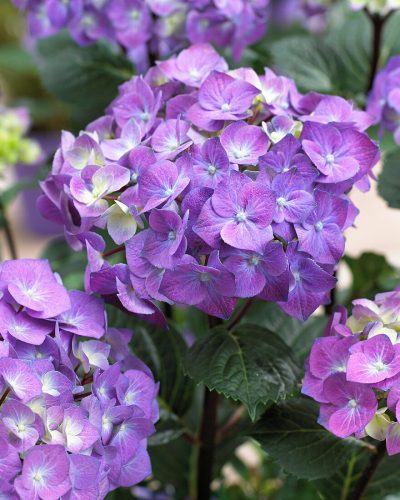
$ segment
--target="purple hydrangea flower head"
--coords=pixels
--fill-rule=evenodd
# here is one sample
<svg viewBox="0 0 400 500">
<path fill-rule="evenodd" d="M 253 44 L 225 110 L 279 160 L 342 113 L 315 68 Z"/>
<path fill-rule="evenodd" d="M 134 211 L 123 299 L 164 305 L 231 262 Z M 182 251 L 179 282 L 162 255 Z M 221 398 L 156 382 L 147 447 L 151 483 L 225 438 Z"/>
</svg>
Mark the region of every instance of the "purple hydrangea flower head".
<svg viewBox="0 0 400 500">
<path fill-rule="evenodd" d="M 66 291 L 59 277 L 52 273 L 47 261 L 26 260 L 4 261 L 0 267 L 0 472 L 1 477 L 0 494 L 12 498 L 56 499 L 61 498 L 104 498 L 108 492 L 121 486 L 132 486 L 151 474 L 151 466 L 147 451 L 147 439 L 154 431 L 154 424 L 158 417 L 157 397 L 158 387 L 148 367 L 130 353 L 129 347 L 132 331 L 109 328 L 103 300 L 82 291 Z M 110 451 L 113 457 L 112 468 L 109 459 Z"/>
<path fill-rule="evenodd" d="M 348 317 L 346 311 L 340 307 L 333 314 L 327 326 L 324 336 L 315 340 L 306 364 L 306 372 L 303 383 L 302 392 L 315 400 L 321 405 L 319 422 L 333 433 L 342 438 L 353 435 L 360 436 L 368 436 L 382 441 L 386 439 L 387 450 L 390 455 L 400 453 L 399 423 L 400 411 L 400 373 L 398 327 L 400 316 L 400 289 L 391 292 L 378 294 L 374 300 L 360 299 L 353 301 L 352 314 Z"/>
<path fill-rule="evenodd" d="M 330 300 L 330 291 L 335 285 L 334 270 L 343 254 L 345 245 L 344 231 L 353 225 L 357 212 L 348 195 L 354 185 L 366 187 L 365 181 L 379 157 L 378 147 L 365 133 L 369 117 L 342 98 L 313 93 L 301 95 L 293 81 L 267 69 L 261 77 L 248 67 L 230 71 L 226 62 L 210 45 L 202 42 L 158 64 L 142 77 L 135 77 L 120 86 L 118 95 L 106 110 L 106 114 L 93 122 L 76 137 L 64 132 L 50 175 L 42 185 L 43 193 L 39 206 L 44 216 L 63 224 L 68 242 L 76 250 L 87 249 L 88 261 L 85 282 L 88 291 L 104 296 L 147 321 L 166 324 L 157 302 L 191 305 L 224 319 L 230 316 L 238 299 L 244 297 L 277 302 L 284 311 L 302 320 Z M 95 347 L 102 334 L 103 322 L 90 326 L 98 307 L 93 303 L 88 324 L 76 302 L 72 306 L 75 315 L 59 318 L 60 329 L 78 336 L 84 328 L 92 328 L 91 340 L 72 350 L 86 366 L 106 370 L 109 353 Z M 213 34 L 221 32 L 225 17 L 229 18 L 224 37 L 236 31 L 241 16 L 252 16 L 265 2 L 251 2 L 250 12 L 243 0 L 235 2 L 215 1 L 210 14 L 208 1 L 192 3 L 210 23 L 204 30 Z M 166 16 L 175 16 L 187 7 L 185 2 L 175 1 L 167 6 L 158 1 L 148 5 L 153 14 L 172 9 Z M 37 338 L 48 335 L 36 324 Z M 121 253 L 117 265 L 110 260 L 115 253 Z M 190 23 L 195 23 L 198 16 L 191 15 Z M 90 308 L 82 299 L 80 306 Z"/>
<path fill-rule="evenodd" d="M 400 127 L 399 123 L 400 111 L 400 56 L 395 56 L 390 59 L 385 67 L 377 73 L 368 101 L 367 111 L 371 114 L 374 119 L 374 123 L 380 123 L 381 135 L 386 130 L 393 134 L 397 144 L 400 144 Z"/>
<path fill-rule="evenodd" d="M 226 69 L 226 62 L 215 54 L 202 49 L 211 43 L 223 48 L 231 48 L 234 59 L 238 62 L 245 48 L 261 39 L 266 32 L 268 19 L 267 10 L 268 0 L 244 0 L 225 2 L 207 0 L 203 2 L 176 0 L 109 0 L 105 1 L 79 0 L 37 0 L 26 2 L 19 0 L 13 0 L 17 7 L 28 13 L 28 24 L 30 35 L 34 38 L 42 38 L 50 36 L 65 28 L 69 31 L 75 42 L 81 45 L 87 45 L 102 39 L 108 41 L 124 50 L 133 61 L 139 70 L 147 69 L 150 61 L 163 59 L 192 44 L 200 44 L 198 49 L 188 48 L 186 52 L 167 64 L 161 63 L 166 72 L 175 77 L 180 74 L 186 84 L 196 86 L 200 83 L 205 71 Z"/>
</svg>

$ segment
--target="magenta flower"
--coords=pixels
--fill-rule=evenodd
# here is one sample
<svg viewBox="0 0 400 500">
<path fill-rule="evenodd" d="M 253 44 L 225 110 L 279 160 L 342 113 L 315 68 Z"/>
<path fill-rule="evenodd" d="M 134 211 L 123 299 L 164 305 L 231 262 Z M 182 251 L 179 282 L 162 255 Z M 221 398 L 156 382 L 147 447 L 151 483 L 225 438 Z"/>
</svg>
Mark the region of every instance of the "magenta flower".
<svg viewBox="0 0 400 500">
<path fill-rule="evenodd" d="M 289 171 L 275 176 L 272 182 L 271 187 L 276 197 L 276 209 L 274 217 L 274 222 L 279 223 L 285 221 L 292 223 L 298 223 L 304 221 L 316 206 L 316 201 L 311 193 L 306 190 L 309 188 L 308 184 L 295 168 Z"/>
<path fill-rule="evenodd" d="M 42 385 L 37 375 L 30 369 L 26 363 L 20 360 L 7 357 L 0 358 L 0 378 L 19 399 L 23 402 L 27 402 L 34 397 L 40 395 Z"/>
<path fill-rule="evenodd" d="M 27 308 L 32 311 L 31 315 L 41 318 L 46 318 L 54 316 L 64 311 L 70 307 L 70 301 L 66 291 L 53 274 L 47 261 L 36 261 L 28 259 L 16 261 L 5 261 L 0 269 L 0 290 L 10 295 L 19 305 Z"/>
<path fill-rule="evenodd" d="M 254 165 L 258 163 L 259 158 L 267 152 L 268 146 L 268 140 L 266 134 L 259 128 L 255 126 L 249 125 L 241 121 L 241 122 L 231 124 L 221 133 L 221 143 L 225 149 L 231 162 L 241 165 Z"/>
<path fill-rule="evenodd" d="M 338 373 L 328 377 L 324 383 L 323 390 L 324 397 L 329 401 L 329 407 L 326 408 L 327 414 L 321 422 L 329 430 L 336 435 L 343 438 L 362 431 L 365 427 L 373 418 L 377 409 L 377 402 L 374 393 L 372 389 L 361 384 L 346 381 L 346 375 Z"/>
<path fill-rule="evenodd" d="M 55 500 L 66 494 L 70 490 L 71 486 L 69 475 L 69 462 L 67 453 L 62 446 L 56 445 L 43 445 L 31 449 L 27 454 L 23 463 L 22 474 L 14 482 L 17 491 L 21 498 L 35 498 Z"/>
<path fill-rule="evenodd" d="M 171 79 L 177 80 L 191 87 L 199 87 L 212 71 L 226 71 L 228 68 L 226 61 L 214 51 L 210 45 L 206 44 L 196 44 L 181 52 L 175 57 L 159 63 L 158 64 L 163 73 Z"/>
<path fill-rule="evenodd" d="M 319 262 L 325 264 L 334 264 L 344 255 L 345 241 L 342 231 L 345 229 L 349 210 L 349 203 L 346 199 L 340 198 L 319 190 L 314 193 L 314 198 L 316 203 L 316 207 L 302 223 L 294 226 L 299 240 L 299 249 L 308 253 L 312 256 Z"/>
<path fill-rule="evenodd" d="M 220 238 L 232 247 L 248 250 L 257 250 L 264 243 L 272 239 L 272 232 L 270 228 L 275 209 L 275 201 L 273 193 L 267 188 L 253 181 L 244 174 L 233 172 L 228 180 L 220 183 L 209 201 L 203 206 L 194 231 L 211 246 L 215 248 L 218 244 Z"/>
<path fill-rule="evenodd" d="M 379 71 L 375 78 L 372 90 L 369 96 L 367 110 L 373 118 L 374 123 L 379 123 L 381 135 L 386 130 L 394 134 L 395 143 L 400 144 L 400 128 L 399 124 L 400 106 L 400 87 L 399 83 L 400 67 L 400 56 L 395 56 L 390 59 L 385 67 Z"/>
<path fill-rule="evenodd" d="M 198 104 L 194 104 L 190 109 L 188 113 L 188 118 L 196 125 L 201 128 L 212 131 L 221 129 L 224 121 L 229 120 L 233 121 L 240 120 L 249 117 L 249 109 L 255 97 L 259 94 L 259 90 L 249 83 L 239 80 L 218 71 L 213 71 L 206 79 L 201 86 L 199 91 Z"/>
<path fill-rule="evenodd" d="M 329 302 L 328 292 L 335 286 L 336 281 L 334 277 L 315 263 L 306 253 L 298 252 L 295 243 L 291 243 L 287 252 L 291 274 L 291 282 L 289 290 L 289 297 L 287 302 L 281 302 L 280 305 L 283 310 L 297 318 L 303 320 L 309 316 L 311 312 L 315 310 L 317 304 Z"/>
<path fill-rule="evenodd" d="M 149 262 L 155 266 L 162 268 L 170 268 L 174 267 L 174 262 L 176 262 L 185 254 L 187 246 L 186 237 L 184 236 L 187 223 L 188 213 L 184 216 L 183 221 L 176 213 L 171 210 L 153 210 L 149 218 L 149 224 L 151 229 L 148 234 L 144 246 L 143 251 Z"/>
<path fill-rule="evenodd" d="M 288 267 L 288 263 L 284 252 L 282 246 L 279 242 L 268 242 L 263 245 L 259 251 L 255 251 L 231 249 L 226 250 L 224 262 L 224 266 L 235 276 L 236 290 L 237 297 L 252 297 L 262 293 L 268 282 L 272 278 L 276 277 L 281 279 Z"/>
<path fill-rule="evenodd" d="M 352 350 L 347 365 L 347 380 L 352 382 L 371 383 L 376 383 L 392 377 L 396 375 L 400 372 L 400 345 L 393 346 L 389 338 L 384 335 L 377 335 L 367 340 Z"/>
<path fill-rule="evenodd" d="M 76 291 L 70 291 L 69 295 L 71 303 L 71 308 L 67 311 L 59 315 L 57 318 L 62 329 L 80 335 L 90 337 L 99 338 L 103 336 L 105 332 L 105 321 L 103 304 L 101 300 L 82 292 Z"/>
<path fill-rule="evenodd" d="M 36 444 L 39 439 L 44 435 L 44 426 L 38 415 L 35 415 L 29 407 L 17 401 L 7 400 L 1 408 L 1 415 L 2 421 L 8 432 L 8 441 L 16 450 L 22 453 L 27 451 Z"/>
<path fill-rule="evenodd" d="M 161 292 L 178 304 L 186 304 L 195 305 L 200 309 L 208 313 L 225 319 L 229 317 L 234 308 L 235 283 L 233 275 L 229 272 L 215 260 L 215 265 L 201 266 L 194 261 L 184 264 L 179 264 L 172 270 L 167 270 L 164 275 L 161 287 Z"/>
<path fill-rule="evenodd" d="M 343 181 L 355 176 L 358 173 L 360 166 L 356 158 L 354 158 L 351 151 L 352 145 L 352 141 L 346 140 L 347 131 L 338 129 L 332 125 L 323 125 L 306 122 L 303 129 L 302 136 L 302 145 L 304 150 L 324 177 L 319 178 L 319 182 L 329 183 Z"/>
<path fill-rule="evenodd" d="M 192 182 L 194 186 L 207 187 L 215 189 L 220 182 L 229 175 L 231 169 L 228 156 L 224 148 L 221 144 L 219 138 L 213 138 L 205 141 L 201 148 L 199 147 L 192 152 L 193 164 L 193 177 Z"/>
<path fill-rule="evenodd" d="M 0 334 L 5 338 L 9 335 L 18 340 L 31 344 L 39 345 L 43 343 L 47 335 L 51 333 L 54 328 L 52 324 L 46 321 L 35 318 L 33 318 L 23 311 L 17 313 L 11 305 L 4 302 L 0 302 Z"/>
<path fill-rule="evenodd" d="M 167 160 L 162 160 L 153 165 L 152 169 L 145 172 L 142 176 L 139 192 L 141 200 L 144 205 L 143 211 L 145 212 L 160 206 L 167 207 L 186 187 L 190 183 L 190 178 L 186 177 L 184 172 L 179 172 L 177 165 Z"/>
</svg>

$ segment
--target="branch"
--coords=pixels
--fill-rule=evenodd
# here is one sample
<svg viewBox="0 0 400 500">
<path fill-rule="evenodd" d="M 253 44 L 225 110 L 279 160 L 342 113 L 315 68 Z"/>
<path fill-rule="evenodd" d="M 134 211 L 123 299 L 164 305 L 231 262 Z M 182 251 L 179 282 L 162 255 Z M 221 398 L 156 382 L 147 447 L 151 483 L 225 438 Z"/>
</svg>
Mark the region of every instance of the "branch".
<svg viewBox="0 0 400 500">
<path fill-rule="evenodd" d="M 381 50 L 382 41 L 383 37 L 384 26 L 389 17 L 391 16 L 394 11 L 390 11 L 387 15 L 382 17 L 378 14 L 372 14 L 365 8 L 366 13 L 369 18 L 371 22 L 373 31 L 372 40 L 372 44 L 371 63 L 367 89 L 367 95 L 372 88 L 374 81 L 378 68 Z"/>
<path fill-rule="evenodd" d="M 3 227 L 6 239 L 10 252 L 11 257 L 14 261 L 18 258 L 17 253 L 15 241 L 12 232 L 9 222 L 7 217 L 5 207 L 0 197 L 0 211 L 2 214 L 3 223 Z"/>
<path fill-rule="evenodd" d="M 351 500 L 361 500 L 366 490 L 368 485 L 382 460 L 386 454 L 386 442 L 382 440 L 379 444 L 376 449 L 376 453 L 371 457 L 368 464 L 364 470 L 355 488 L 354 494 L 350 496 Z"/>
<path fill-rule="evenodd" d="M 233 330 L 235 326 L 237 326 L 246 314 L 252 305 L 252 298 L 248 298 L 245 303 L 231 322 L 227 327 L 228 331 L 229 331 Z"/>
</svg>

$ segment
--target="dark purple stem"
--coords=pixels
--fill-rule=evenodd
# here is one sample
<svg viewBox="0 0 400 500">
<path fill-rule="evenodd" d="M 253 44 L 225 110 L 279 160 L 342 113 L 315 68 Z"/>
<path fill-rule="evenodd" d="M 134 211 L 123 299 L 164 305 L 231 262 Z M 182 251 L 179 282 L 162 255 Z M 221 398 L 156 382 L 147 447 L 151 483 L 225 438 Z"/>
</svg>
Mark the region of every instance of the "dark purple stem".
<svg viewBox="0 0 400 500">
<path fill-rule="evenodd" d="M 368 485 L 382 460 L 386 454 L 386 442 L 382 440 L 376 448 L 376 452 L 372 456 L 368 464 L 364 470 L 356 486 L 353 494 L 351 495 L 349 500 L 361 500 L 363 496 L 366 491 Z"/>
<path fill-rule="evenodd" d="M 113 255 L 120 252 L 124 251 L 125 247 L 126 246 L 122 245 L 120 246 L 115 248 L 109 251 L 103 253 L 103 258 L 105 258 Z"/>
<path fill-rule="evenodd" d="M 203 407 L 203 412 L 200 433 L 200 444 L 198 460 L 197 481 L 197 500 L 209 500 L 211 496 L 210 486 L 213 478 L 213 470 L 215 451 L 215 442 L 217 422 L 218 404 L 219 394 L 206 388 L 205 389 Z"/>
<path fill-rule="evenodd" d="M 18 258 L 17 255 L 16 245 L 15 242 L 10 225 L 7 217 L 5 208 L 3 203 L 0 198 L 0 213 L 2 213 L 2 219 L 4 232 L 10 252 L 11 258 L 15 260 Z"/>
<path fill-rule="evenodd" d="M 7 388 L 3 394 L 0 400 L 0 408 L 4 402 L 7 398 L 10 392 L 10 388 Z"/>
<path fill-rule="evenodd" d="M 383 38 L 384 27 L 387 20 L 392 15 L 393 11 L 389 12 L 386 16 L 381 16 L 378 14 L 371 14 L 367 9 L 366 12 L 369 18 L 372 24 L 373 33 L 372 38 L 372 44 L 371 63 L 369 76 L 367 90 L 367 94 L 372 89 L 374 81 L 378 68 L 381 51 L 381 47 Z"/>
<path fill-rule="evenodd" d="M 203 411 L 199 437 L 199 452 L 197 466 L 197 500 L 209 500 L 211 496 L 211 491 L 210 487 L 213 477 L 213 471 L 215 452 L 217 425 L 218 404 L 219 396 L 215 391 L 211 391 L 206 387 L 204 392 Z M 209 316 L 209 330 L 223 323 L 217 318 Z"/>
</svg>

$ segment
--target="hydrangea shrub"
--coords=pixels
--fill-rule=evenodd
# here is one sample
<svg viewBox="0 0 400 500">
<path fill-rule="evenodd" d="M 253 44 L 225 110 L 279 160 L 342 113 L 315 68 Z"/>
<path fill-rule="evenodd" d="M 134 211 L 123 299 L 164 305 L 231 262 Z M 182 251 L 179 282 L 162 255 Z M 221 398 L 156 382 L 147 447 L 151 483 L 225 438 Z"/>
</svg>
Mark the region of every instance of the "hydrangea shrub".
<svg viewBox="0 0 400 500">
<path fill-rule="evenodd" d="M 372 118 L 341 97 L 300 93 L 291 79 L 275 75 L 269 68 L 261 77 L 249 68 L 229 71 L 225 60 L 209 46 L 201 44 L 191 48 L 149 70 L 145 77 L 135 77 L 121 86 L 119 94 L 103 116 L 92 123 L 77 137 L 63 132 L 61 146 L 55 157 L 51 174 L 42 185 L 44 195 L 39 201 L 39 209 L 45 217 L 64 225 L 66 239 L 75 250 L 86 249 L 88 256 L 86 286 L 88 291 L 117 297 L 126 310 L 163 321 L 155 301 L 195 306 L 210 315 L 225 319 L 230 317 L 239 298 L 257 298 L 278 303 L 285 312 L 305 320 L 318 306 L 329 302 L 330 291 L 335 285 L 334 270 L 345 249 L 344 231 L 353 225 L 358 210 L 347 195 L 354 185 L 367 191 L 372 168 L 379 158 L 378 146 L 364 133 Z M 125 258 L 113 265 L 108 258 L 119 252 Z M 105 236 L 114 242 L 105 249 Z"/>
<path fill-rule="evenodd" d="M 58 276 L 53 273 L 47 261 L 24 259 L 0 263 L 0 494 L 3 498 L 42 499 L 103 498 L 111 491 L 120 486 L 133 486 L 150 474 L 151 467 L 147 449 L 147 439 L 154 431 L 154 424 L 158 418 L 158 406 L 156 400 L 158 386 L 147 366 L 129 352 L 132 330 L 109 328 L 102 300 L 79 290 L 67 291 Z"/>
</svg>

